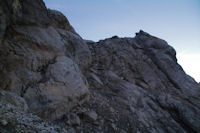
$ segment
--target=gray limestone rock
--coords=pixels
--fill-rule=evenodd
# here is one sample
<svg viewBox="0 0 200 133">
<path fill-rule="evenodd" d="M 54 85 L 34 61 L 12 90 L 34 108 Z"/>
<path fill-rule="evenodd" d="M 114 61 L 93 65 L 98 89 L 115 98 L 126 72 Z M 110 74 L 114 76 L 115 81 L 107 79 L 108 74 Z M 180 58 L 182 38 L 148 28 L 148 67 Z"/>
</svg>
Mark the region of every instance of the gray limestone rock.
<svg viewBox="0 0 200 133">
<path fill-rule="evenodd" d="M 90 78 L 90 74 L 87 75 L 91 90 L 95 95 L 91 99 L 89 108 L 94 108 L 103 119 L 109 119 L 111 123 L 115 123 L 119 129 L 125 129 L 126 132 L 138 132 L 136 131 L 145 132 L 198 132 L 200 128 L 199 124 L 200 122 L 198 115 L 200 113 L 199 106 L 200 102 L 199 95 L 200 86 L 193 79 L 186 74 L 177 62 L 175 50 L 170 46 L 165 41 L 150 35 L 142 31 L 140 31 L 135 38 L 120 38 L 116 37 L 103 40 L 93 44 L 89 43 L 90 49 L 91 51 L 95 51 L 95 57 L 92 61 L 91 69 L 95 71 L 101 81 L 103 81 L 103 85 L 100 90 L 98 85 Z M 108 115 L 107 106 L 110 106 L 115 109 L 116 114 Z M 115 132 L 106 124 L 108 129 L 104 128 L 104 132 Z M 100 101 L 108 104 L 103 108 L 99 103 Z M 102 97 L 97 97 L 96 95 L 100 95 Z M 112 118 L 118 118 L 113 121 Z"/>
<path fill-rule="evenodd" d="M 51 25 L 57 28 L 63 29 L 71 32 L 78 35 L 75 31 L 74 29 L 70 24 L 68 20 L 61 12 L 54 10 L 48 9 L 48 15 L 51 20 Z"/>
<path fill-rule="evenodd" d="M 0 132 L 67 132 L 92 132 L 107 133 L 114 132 L 137 133 L 158 133 L 173 132 L 184 133 L 188 132 L 195 133 L 200 131 L 200 86 L 189 76 L 184 71 L 181 66 L 177 63 L 176 52 L 167 42 L 142 31 L 136 34 L 135 38 L 120 38 L 116 36 L 97 42 L 82 39 L 75 31 L 67 19 L 62 13 L 52 10 L 47 10 L 42 0 L 1 0 L 0 3 L 0 120 Z M 67 124 L 64 120 L 67 115 L 69 118 Z M 57 122 L 59 126 L 51 125 L 52 122 Z"/>
<path fill-rule="evenodd" d="M 11 91 L 25 98 L 31 111 L 44 118 L 49 119 L 57 119 L 61 117 L 69 111 L 76 105 L 80 105 L 88 100 L 89 96 L 88 84 L 80 69 L 88 65 L 91 59 L 89 48 L 82 38 L 76 34 L 72 27 L 69 30 L 70 25 L 68 21 L 61 13 L 50 10 L 48 12 L 42 0 L 14 0 L 8 1 L 2 0 L 0 3 L 0 9 L 1 17 L 0 28 L 5 31 L 2 35 L 3 41 L 0 45 L 0 86 L 2 89 Z M 63 27 L 58 23 L 66 23 L 65 27 Z M 52 22 L 51 23 L 49 17 L 50 17 Z M 73 48 L 73 51 L 69 48 Z"/>
<path fill-rule="evenodd" d="M 47 69 L 46 74 L 45 73 L 46 80 L 39 83 L 38 84 L 37 88 L 35 87 L 29 87 L 26 91 L 24 95 L 24 97 L 27 101 L 30 108 L 33 112 L 37 112 L 41 117 L 49 119 L 57 119 L 61 117 L 65 114 L 70 111 L 71 108 L 77 105 L 80 105 L 89 99 L 89 95 L 88 86 L 85 85 L 85 82 L 82 75 L 80 70 L 75 62 L 74 62 L 69 58 L 65 56 L 60 56 L 62 57 L 57 57 L 54 64 L 50 64 Z"/>
</svg>

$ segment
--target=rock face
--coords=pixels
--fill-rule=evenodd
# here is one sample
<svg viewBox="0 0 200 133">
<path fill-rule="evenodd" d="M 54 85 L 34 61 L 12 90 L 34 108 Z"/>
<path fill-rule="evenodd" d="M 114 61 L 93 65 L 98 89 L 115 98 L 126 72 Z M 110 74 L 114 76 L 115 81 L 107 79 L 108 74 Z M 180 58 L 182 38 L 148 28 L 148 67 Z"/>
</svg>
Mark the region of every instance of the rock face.
<svg viewBox="0 0 200 133">
<path fill-rule="evenodd" d="M 0 3 L 0 15 L 1 13 L 0 27 L 1 31 L 0 32 L 1 41 L 2 40 L 6 30 L 10 25 L 32 25 L 45 26 L 49 24 L 50 22 L 50 20 L 48 16 L 46 15 L 48 14 L 47 10 L 43 1 L 39 0 L 1 0 Z"/>
<path fill-rule="evenodd" d="M 93 99 L 93 106 L 101 101 L 103 104 L 103 99 L 105 99 L 105 106 L 114 108 L 114 113 L 110 112 L 112 115 L 107 116 L 111 118 L 119 129 L 123 129 L 127 132 L 199 132 L 200 126 L 199 127 L 200 120 L 198 116 L 200 112 L 199 107 L 200 107 L 199 96 L 200 96 L 199 89 L 199 85 L 192 78 L 185 74 L 182 68 L 177 63 L 175 50 L 165 42 L 165 41 L 152 36 L 142 31 L 140 31 L 135 38 L 121 38 L 115 37 L 94 43 L 89 43 L 91 50 L 95 55 L 91 67 L 93 71 L 88 73 L 95 73 L 103 83 L 103 85 L 89 75 L 89 82 L 91 90 L 95 95 L 99 95 L 102 100 L 98 99 L 97 103 Z M 96 111 L 102 114 L 99 110 L 103 111 L 103 113 L 108 112 L 106 107 L 101 110 L 101 105 L 97 106 Z M 108 126 L 108 123 L 104 124 Z M 115 132 L 111 130 L 110 132 Z"/>
<path fill-rule="evenodd" d="M 52 119 L 56 119 L 62 116 L 72 108 L 78 104 L 79 105 L 88 100 L 89 96 L 89 92 L 87 82 L 77 64 L 79 64 L 80 68 L 90 62 L 90 53 L 87 44 L 76 34 L 74 30 L 67 28 L 69 24 L 61 29 L 55 25 L 51 25 L 47 10 L 44 4 L 41 0 L 28 0 L 22 1 L 14 0 L 12 1 L 2 1 L 1 6 L 6 4 L 8 9 L 3 10 L 5 16 L 9 18 L 10 22 L 7 22 L 6 31 L 4 35 L 3 41 L 0 46 L 0 86 L 2 89 L 11 91 L 25 98 L 29 107 L 32 111 L 45 118 Z M 18 15 L 11 13 L 10 12 L 18 13 L 13 11 L 18 9 L 18 5 L 22 10 L 18 11 L 23 15 L 18 17 Z M 59 13 L 58 19 L 61 15 Z M 49 21 L 49 25 L 45 25 L 48 23 Z"/>
<path fill-rule="evenodd" d="M 177 62 L 175 50 L 165 41 L 150 35 L 142 30 L 133 38 L 120 38 L 116 36 L 97 42 L 83 40 L 75 31 L 67 19 L 62 13 L 52 10 L 46 8 L 42 0 L 1 0 L 0 3 L 0 88 L 0 132 L 97 132 L 143 133 L 172 132 L 190 132 L 195 133 L 200 131 L 200 86 L 191 77 L 186 74 Z M 55 122 L 60 125 L 52 125 Z"/>
</svg>

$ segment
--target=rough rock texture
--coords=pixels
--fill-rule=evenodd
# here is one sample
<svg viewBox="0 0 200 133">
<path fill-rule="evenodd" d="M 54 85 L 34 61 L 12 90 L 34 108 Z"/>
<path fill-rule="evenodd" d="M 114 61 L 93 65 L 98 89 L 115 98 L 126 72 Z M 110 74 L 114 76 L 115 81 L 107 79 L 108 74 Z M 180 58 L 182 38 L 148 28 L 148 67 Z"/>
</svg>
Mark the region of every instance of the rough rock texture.
<svg viewBox="0 0 200 133">
<path fill-rule="evenodd" d="M 50 22 L 50 20 L 48 16 L 46 15 L 48 14 L 47 10 L 43 1 L 39 0 L 1 0 L 0 3 L 0 18 L 1 16 L 0 23 L 0 41 L 2 40 L 6 30 L 10 25 L 32 25 L 45 26 L 49 24 Z"/>
<path fill-rule="evenodd" d="M 93 96 L 90 107 L 92 109 L 95 105 L 95 109 L 103 119 L 111 119 L 113 122 L 106 122 L 104 130 L 107 132 L 118 132 L 122 129 L 126 132 L 199 132 L 200 126 L 200 119 L 198 115 L 200 114 L 200 98 L 199 100 L 200 92 L 200 86 L 192 78 L 185 74 L 182 68 L 177 64 L 176 53 L 174 49 L 170 46 L 165 41 L 152 36 L 142 31 L 140 31 L 135 38 L 121 38 L 115 37 L 94 43 L 89 43 L 91 50 L 95 55 L 90 70 L 88 73 L 88 79 L 91 90 L 97 96 Z M 115 123 L 117 128 L 112 128 L 112 123 Z M 110 112 L 108 108 L 112 108 Z M 91 76 L 91 72 L 94 76 Z M 109 130 L 109 124 L 111 125 Z"/>
<path fill-rule="evenodd" d="M 142 30 L 133 38 L 120 38 L 116 36 L 97 42 L 82 39 L 75 31 L 64 15 L 57 11 L 47 9 L 42 0 L 1 0 L 0 3 L 0 112 L 0 132 L 4 133 L 9 132 L 69 132 L 73 133 L 86 132 L 109 133 L 113 132 L 120 133 L 160 133 L 171 132 L 169 133 L 184 132 L 195 133 L 200 131 L 200 85 L 192 78 L 186 74 L 177 62 L 175 50 L 165 41 L 150 35 Z M 59 125 L 53 125 L 54 122 Z"/>
<path fill-rule="evenodd" d="M 51 25 L 44 27 L 44 22 L 48 21 L 49 17 L 46 8 L 41 0 L 26 0 L 22 1 L 14 0 L 12 1 L 2 1 L 1 6 L 7 4 L 8 8 L 5 13 L 6 17 L 10 17 L 10 19 L 14 19 L 15 14 L 8 14 L 14 10 L 14 6 L 19 4 L 22 9 L 22 16 L 19 17 L 19 22 L 17 21 L 11 20 L 11 22 L 7 22 L 6 32 L 4 36 L 3 41 L 0 46 L 0 86 L 2 89 L 11 91 L 25 98 L 31 111 L 45 118 L 52 119 L 56 119 L 60 117 L 70 110 L 71 108 L 88 100 L 89 96 L 88 85 L 86 79 L 82 74 L 77 64 L 84 67 L 91 59 L 89 49 L 87 45 L 78 35 L 73 32 Z"/>
<path fill-rule="evenodd" d="M 55 125 L 51 125 L 50 123 L 45 122 L 37 116 L 27 112 L 27 105 L 24 99 L 20 97 L 13 93 L 0 90 L 0 132 L 3 133 L 29 133 L 27 132 L 36 133 L 40 132 L 44 133 L 48 133 L 50 132 L 56 133 L 63 132 L 61 133 L 66 133 L 68 132 L 64 129 L 60 128 L 60 127 Z"/>
<path fill-rule="evenodd" d="M 61 13 L 59 11 L 48 9 L 48 13 L 49 17 L 51 20 L 51 25 L 53 25 L 55 27 L 67 30 L 67 31 L 71 31 L 71 32 L 76 34 L 75 30 L 73 28 L 70 24 L 67 18 Z"/>
</svg>

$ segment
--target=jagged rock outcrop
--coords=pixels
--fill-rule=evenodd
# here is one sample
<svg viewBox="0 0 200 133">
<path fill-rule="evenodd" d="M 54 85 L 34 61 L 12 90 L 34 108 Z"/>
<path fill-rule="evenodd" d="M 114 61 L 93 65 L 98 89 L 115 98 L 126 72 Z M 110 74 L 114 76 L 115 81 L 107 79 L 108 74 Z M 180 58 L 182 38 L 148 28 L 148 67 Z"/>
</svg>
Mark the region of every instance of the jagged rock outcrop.
<svg viewBox="0 0 200 133">
<path fill-rule="evenodd" d="M 195 133 L 200 131 L 200 86 L 191 77 L 186 74 L 177 62 L 175 50 L 165 41 L 150 35 L 142 30 L 133 38 L 120 38 L 116 36 L 97 42 L 82 39 L 75 31 L 65 16 L 57 11 L 47 9 L 42 0 L 1 0 L 0 3 L 0 40 L 0 111 L 0 132 L 103 132 L 108 133 L 112 132 L 129 133 L 181 132 L 190 132 Z M 56 126 L 52 125 L 55 121 L 58 125 Z"/>
<path fill-rule="evenodd" d="M 2 89 L 11 91 L 25 98 L 31 111 L 41 116 L 50 119 L 56 119 L 68 112 L 71 108 L 88 100 L 89 94 L 87 82 L 85 78 L 82 74 L 77 64 L 84 67 L 91 60 L 89 49 L 87 45 L 75 31 L 67 30 L 66 29 L 68 25 L 61 29 L 55 25 L 51 25 L 47 10 L 44 4 L 41 0 L 30 0 L 18 1 L 20 0 L 6 1 L 1 1 L 1 6 L 3 6 L 4 15 L 10 20 L 6 22 L 6 31 L 4 35 L 3 41 L 0 46 L 0 86 Z M 19 10 L 20 16 L 15 12 L 12 10 Z M 5 18 L 1 18 L 2 21 Z"/>
<path fill-rule="evenodd" d="M 101 99 L 105 99 L 106 106 L 114 108 L 114 112 L 109 116 L 114 122 L 119 129 L 111 130 L 106 132 L 119 132 L 121 128 L 127 132 L 198 132 L 200 128 L 199 124 L 200 120 L 198 117 L 200 104 L 199 99 L 200 94 L 198 85 L 192 78 L 185 74 L 182 68 L 177 64 L 176 53 L 174 49 L 170 46 L 165 41 L 152 36 L 142 31 L 140 31 L 135 38 L 122 38 L 114 37 L 95 43 L 89 43 L 91 50 L 95 55 L 88 75 L 90 88 L 95 95 L 100 95 Z M 108 108 L 102 108 L 98 105 L 96 110 L 103 118 Z M 91 72 L 95 77 L 91 76 Z M 104 126 L 108 125 L 108 121 Z M 103 113 L 99 111 L 100 109 Z"/>
</svg>

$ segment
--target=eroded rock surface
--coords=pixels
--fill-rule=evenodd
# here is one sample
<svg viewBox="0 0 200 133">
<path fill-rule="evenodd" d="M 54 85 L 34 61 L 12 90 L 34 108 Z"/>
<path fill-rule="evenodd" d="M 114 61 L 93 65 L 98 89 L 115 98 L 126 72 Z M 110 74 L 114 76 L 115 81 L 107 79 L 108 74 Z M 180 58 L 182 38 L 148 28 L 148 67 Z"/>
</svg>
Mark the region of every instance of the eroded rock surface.
<svg viewBox="0 0 200 133">
<path fill-rule="evenodd" d="M 21 97 L 13 93 L 1 90 L 0 91 L 0 132 L 3 133 L 25 133 L 29 132 L 34 133 L 42 132 L 46 133 L 51 132 L 57 133 L 62 132 L 62 133 L 66 133 L 68 132 L 64 129 L 60 128 L 61 127 L 54 125 L 49 124 L 51 123 L 46 122 L 37 116 L 27 111 L 27 105 L 24 99 Z"/>
<path fill-rule="evenodd" d="M 200 126 L 199 127 L 200 120 L 198 116 L 200 104 L 199 100 L 200 92 L 199 94 L 200 86 L 192 78 L 185 74 L 181 66 L 177 64 L 176 53 L 174 49 L 170 46 L 165 41 L 152 36 L 142 31 L 140 31 L 135 38 L 121 38 L 115 37 L 100 41 L 96 43 L 88 43 L 92 51 L 95 55 L 90 70 L 87 75 L 90 87 L 95 96 L 92 97 L 90 108 L 95 107 L 96 110 L 104 120 L 108 118 L 112 120 L 105 123 L 105 128 L 106 132 L 120 132 L 122 128 L 126 132 L 199 132 Z M 99 79 L 95 78 L 89 73 L 94 73 Z M 116 128 L 113 128 L 113 123 L 115 124 Z M 104 105 L 96 104 L 98 103 L 102 103 Z M 107 108 L 112 108 L 111 111 Z M 99 82 L 101 80 L 103 84 Z M 110 114 L 107 116 L 104 115 Z"/>
<path fill-rule="evenodd" d="M 83 75 L 77 63 L 81 66 L 87 65 L 91 60 L 89 48 L 79 35 L 77 35 L 72 29 L 66 28 L 71 25 L 67 23 L 65 27 L 57 27 L 58 24 L 55 25 L 50 23 L 45 23 L 53 16 L 55 16 L 55 21 L 61 22 L 57 19 L 62 15 L 61 13 L 52 15 L 49 16 L 48 12 L 42 0 L 26 0 L 22 1 L 16 0 L 11 1 L 1 1 L 1 6 L 6 5 L 8 7 L 3 7 L 4 15 L 10 19 L 10 22 L 6 22 L 6 31 L 4 35 L 3 41 L 0 46 L 0 86 L 2 89 L 11 91 L 25 98 L 31 111 L 46 119 L 57 119 L 66 113 L 77 104 L 80 105 L 89 99 L 89 94 L 88 85 L 86 79 Z M 12 10 L 18 10 L 18 5 L 20 8 L 19 13 L 23 14 L 20 16 Z M 73 50 L 67 48 L 71 46 Z"/>
<path fill-rule="evenodd" d="M 52 10 L 46 8 L 42 0 L 0 0 L 0 92 L 0 132 L 4 133 L 9 132 L 82 132 L 109 133 L 113 132 L 128 133 L 162 133 L 168 132 L 172 133 L 181 132 L 196 133 L 200 131 L 200 85 L 184 72 L 182 68 L 177 62 L 175 50 L 165 41 L 150 35 L 142 30 L 133 38 L 120 38 L 116 36 L 97 42 L 82 39 L 75 31 L 67 19 L 62 13 Z"/>
</svg>

